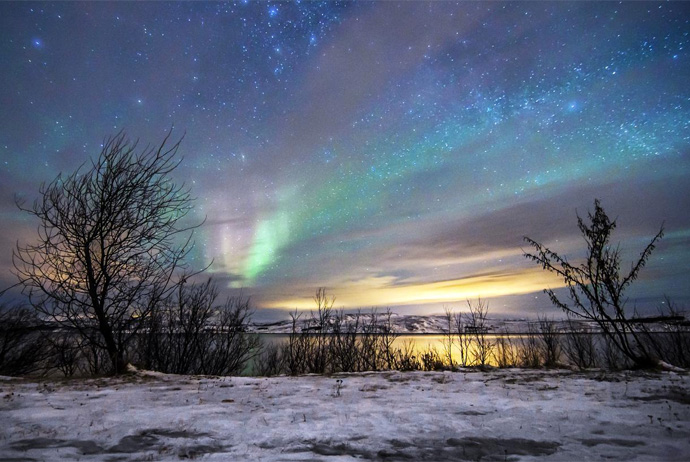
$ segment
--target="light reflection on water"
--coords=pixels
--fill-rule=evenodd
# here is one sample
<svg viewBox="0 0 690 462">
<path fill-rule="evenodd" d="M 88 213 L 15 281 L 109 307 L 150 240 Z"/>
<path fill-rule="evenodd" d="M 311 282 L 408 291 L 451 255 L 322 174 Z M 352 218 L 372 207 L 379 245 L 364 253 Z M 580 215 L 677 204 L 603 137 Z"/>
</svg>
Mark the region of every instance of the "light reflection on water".
<svg viewBox="0 0 690 462">
<path fill-rule="evenodd" d="M 421 362 L 424 358 L 431 360 L 430 355 L 436 355 L 438 361 L 442 362 L 444 366 L 448 366 L 451 359 L 454 366 L 469 366 L 481 364 L 483 356 L 483 363 L 490 366 L 503 366 L 518 365 L 520 359 L 525 357 L 525 348 L 539 348 L 539 339 L 535 336 L 530 336 L 526 334 L 485 334 L 479 337 L 471 334 L 466 336 L 462 346 L 457 336 L 452 337 L 451 357 L 448 356 L 448 336 L 441 334 L 404 334 L 396 337 L 392 345 L 392 350 L 400 350 L 415 356 L 415 359 Z M 258 334 L 266 345 L 275 344 L 286 344 L 289 340 L 289 334 Z M 480 346 L 480 341 L 484 347 L 483 355 Z"/>
</svg>

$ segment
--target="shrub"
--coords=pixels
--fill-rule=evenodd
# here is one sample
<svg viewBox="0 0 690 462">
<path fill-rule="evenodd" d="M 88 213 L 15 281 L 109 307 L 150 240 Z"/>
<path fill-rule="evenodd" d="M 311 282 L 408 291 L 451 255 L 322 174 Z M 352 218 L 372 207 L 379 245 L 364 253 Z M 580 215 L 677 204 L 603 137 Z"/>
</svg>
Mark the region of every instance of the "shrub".
<svg viewBox="0 0 690 462">
<path fill-rule="evenodd" d="M 43 324 L 32 309 L 20 306 L 16 307 L 7 307 L 0 304 L 0 375 L 16 376 L 29 374 L 41 370 L 45 365 L 44 363 L 48 356 L 46 337 L 41 330 Z"/>
</svg>

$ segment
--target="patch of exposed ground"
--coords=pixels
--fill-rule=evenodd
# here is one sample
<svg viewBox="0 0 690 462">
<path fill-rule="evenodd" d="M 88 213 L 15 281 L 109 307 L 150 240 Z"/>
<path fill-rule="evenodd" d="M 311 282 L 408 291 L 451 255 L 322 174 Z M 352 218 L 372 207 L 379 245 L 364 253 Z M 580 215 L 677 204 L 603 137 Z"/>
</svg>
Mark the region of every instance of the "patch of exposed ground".
<svg viewBox="0 0 690 462">
<path fill-rule="evenodd" d="M 74 448 L 81 455 L 116 454 L 133 454 L 151 451 L 155 453 L 162 454 L 168 452 L 165 439 L 188 439 L 190 443 L 177 448 L 178 457 L 190 458 L 212 453 L 222 452 L 227 448 L 211 440 L 210 444 L 201 443 L 196 439 L 203 438 L 208 441 L 208 434 L 168 429 L 151 429 L 142 431 L 137 434 L 124 436 L 114 445 L 107 447 L 91 440 L 61 439 L 40 437 L 19 440 L 11 443 L 10 447 L 14 450 L 24 452 L 35 450 L 66 448 Z"/>
<path fill-rule="evenodd" d="M 430 440 L 415 440 L 409 441 L 394 439 L 389 441 L 390 446 L 383 448 L 367 448 L 340 441 L 306 441 L 286 447 L 283 452 L 290 453 L 310 452 L 318 456 L 347 456 L 360 459 L 379 461 L 436 461 L 440 462 L 484 460 L 491 461 L 518 461 L 520 456 L 529 456 L 536 457 L 550 455 L 556 452 L 560 446 L 558 442 L 513 438 L 468 437 Z"/>
<path fill-rule="evenodd" d="M 690 392 L 684 388 L 678 387 L 669 387 L 668 390 L 662 393 L 656 393 L 646 396 L 631 397 L 633 399 L 639 401 L 671 401 L 685 405 L 690 405 Z"/>
<path fill-rule="evenodd" d="M 629 447 L 644 446 L 645 442 L 624 439 L 614 438 L 599 438 L 593 439 L 582 439 L 578 440 L 585 446 L 591 447 L 604 444 L 609 445 L 625 447 Z"/>
</svg>

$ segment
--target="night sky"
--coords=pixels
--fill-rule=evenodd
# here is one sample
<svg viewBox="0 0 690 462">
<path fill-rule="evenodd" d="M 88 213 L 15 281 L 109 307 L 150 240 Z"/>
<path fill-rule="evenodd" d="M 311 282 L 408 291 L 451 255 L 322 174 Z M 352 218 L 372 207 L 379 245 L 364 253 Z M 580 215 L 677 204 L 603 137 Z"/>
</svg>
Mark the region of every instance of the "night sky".
<svg viewBox="0 0 690 462">
<path fill-rule="evenodd" d="M 576 228 L 576 214 L 585 215 L 597 197 L 611 217 L 618 217 L 617 236 L 625 257 L 624 270 L 665 222 L 666 234 L 631 292 L 630 306 L 653 307 L 666 295 L 686 306 L 690 298 L 690 5 L 686 3 L 502 2 L 222 3 L 1 3 L 0 11 L 0 287 L 17 282 L 10 271 L 12 248 L 17 240 L 30 241 L 38 223 L 16 209 L 15 195 L 33 201 L 40 185 L 98 155 L 103 138 L 124 129 L 131 138 L 155 145 L 174 125 L 174 137 L 186 133 L 180 152 L 185 157 L 174 178 L 189 185 L 196 199 L 194 217 L 207 220 L 197 233 L 192 265 L 201 267 L 213 260 L 209 271 L 229 295 L 241 290 L 260 308 L 311 308 L 314 289 L 325 285 L 342 308 L 388 306 L 400 313 L 436 313 L 445 305 L 460 308 L 467 297 L 489 297 L 492 311 L 521 315 L 551 309 L 540 289 L 561 284 L 522 256 L 523 236 L 529 236 L 576 260 L 584 244 Z"/>
</svg>

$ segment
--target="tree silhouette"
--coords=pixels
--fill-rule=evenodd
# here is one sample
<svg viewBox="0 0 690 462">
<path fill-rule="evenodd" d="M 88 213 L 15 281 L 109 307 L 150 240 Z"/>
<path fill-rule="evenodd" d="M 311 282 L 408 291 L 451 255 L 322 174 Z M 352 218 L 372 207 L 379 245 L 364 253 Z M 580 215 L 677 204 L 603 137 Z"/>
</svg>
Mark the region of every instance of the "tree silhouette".
<svg viewBox="0 0 690 462">
<path fill-rule="evenodd" d="M 579 265 L 573 265 L 564 257 L 528 237 L 523 238 L 535 249 L 535 253 L 524 252 L 525 257 L 538 263 L 545 269 L 563 277 L 571 302 L 562 301 L 552 289 L 545 289 L 553 304 L 561 308 L 567 313 L 596 322 L 608 339 L 628 358 L 638 367 L 648 367 L 654 365 L 650 353 L 626 313 L 625 307 L 627 300 L 624 292 L 638 276 L 658 242 L 663 236 L 663 226 L 641 253 L 627 274 L 621 274 L 621 259 L 619 245 L 613 247 L 610 242 L 612 233 L 616 226 L 616 220 L 611 221 L 601 206 L 599 200 L 595 200 L 595 214 L 588 213 L 589 225 L 578 215 L 578 225 L 587 245 L 587 255 L 585 261 Z"/>
<path fill-rule="evenodd" d="M 182 139 L 167 147 L 170 132 L 157 147 L 148 146 L 137 153 L 137 142 L 131 142 L 121 133 L 107 138 L 97 160 L 86 163 L 69 176 L 58 175 L 51 183 L 41 185 L 39 198 L 29 208 L 18 202 L 18 208 L 38 218 L 38 242 L 23 246 L 18 243 L 13 255 L 14 271 L 25 294 L 39 311 L 58 323 L 76 329 L 94 348 L 105 350 L 112 364 L 112 373 L 120 373 L 124 369 L 126 347 L 139 330 L 152 308 L 166 298 L 174 288 L 173 278 L 177 272 L 186 270 L 185 258 L 191 250 L 193 230 L 200 225 L 183 226 L 183 218 L 190 212 L 192 199 L 188 188 L 183 184 L 175 184 L 169 176 L 181 162 L 175 157 Z"/>
</svg>

